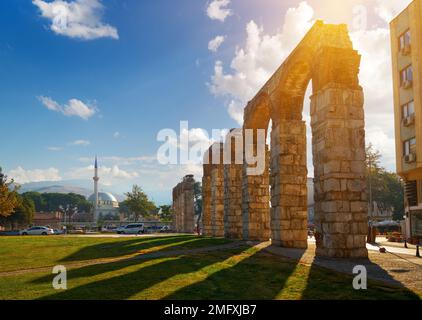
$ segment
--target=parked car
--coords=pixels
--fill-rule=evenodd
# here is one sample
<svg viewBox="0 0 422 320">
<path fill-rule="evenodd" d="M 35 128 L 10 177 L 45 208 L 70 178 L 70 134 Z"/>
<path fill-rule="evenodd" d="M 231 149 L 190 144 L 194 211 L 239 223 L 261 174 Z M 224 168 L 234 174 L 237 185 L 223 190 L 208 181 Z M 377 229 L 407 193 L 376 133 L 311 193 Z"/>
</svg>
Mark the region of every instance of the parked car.
<svg viewBox="0 0 422 320">
<path fill-rule="evenodd" d="M 117 228 L 116 231 L 119 234 L 141 234 L 145 233 L 145 229 L 144 224 L 140 223 L 138 224 L 131 224 Z"/>
<path fill-rule="evenodd" d="M 167 233 L 171 231 L 171 228 L 168 226 L 163 226 L 160 230 L 161 233 Z"/>
<path fill-rule="evenodd" d="M 37 226 L 22 230 L 19 234 L 22 235 L 54 235 L 54 230 L 50 228 L 43 226 Z"/>
</svg>

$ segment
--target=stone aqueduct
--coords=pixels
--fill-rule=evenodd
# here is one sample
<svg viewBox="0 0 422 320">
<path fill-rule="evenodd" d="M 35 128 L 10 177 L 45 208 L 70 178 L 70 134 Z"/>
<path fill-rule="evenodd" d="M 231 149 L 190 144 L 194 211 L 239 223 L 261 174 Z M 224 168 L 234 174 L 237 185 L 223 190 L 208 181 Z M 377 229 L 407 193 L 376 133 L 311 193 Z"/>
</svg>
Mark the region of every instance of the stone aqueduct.
<svg viewBox="0 0 422 320">
<path fill-rule="evenodd" d="M 306 127 L 302 117 L 305 92 L 312 79 L 311 116 L 315 195 L 316 254 L 320 256 L 339 257 L 366 257 L 367 211 L 367 200 L 365 178 L 365 134 L 364 127 L 363 92 L 358 80 L 360 56 L 353 48 L 346 25 L 328 25 L 318 20 L 281 66 L 245 108 L 243 128 L 232 130 L 225 142 L 210 148 L 204 159 L 203 194 L 203 231 L 205 235 L 238 239 L 264 241 L 271 239 L 273 245 L 302 249 L 307 247 L 307 183 Z M 247 129 L 267 131 L 271 122 L 271 146 L 267 148 L 264 174 L 258 175 L 247 175 L 248 164 L 234 161 L 236 140 Z M 227 165 L 221 161 L 225 152 L 231 153 L 233 161 Z"/>
</svg>

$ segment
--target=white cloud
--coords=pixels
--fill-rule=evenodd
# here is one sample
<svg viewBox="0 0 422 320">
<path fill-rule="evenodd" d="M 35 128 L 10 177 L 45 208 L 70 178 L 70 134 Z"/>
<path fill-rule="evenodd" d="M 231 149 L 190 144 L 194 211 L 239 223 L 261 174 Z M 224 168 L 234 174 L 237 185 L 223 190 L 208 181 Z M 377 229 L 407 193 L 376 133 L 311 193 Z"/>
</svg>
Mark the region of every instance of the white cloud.
<svg viewBox="0 0 422 320">
<path fill-rule="evenodd" d="M 85 103 L 77 99 L 70 99 L 67 104 L 62 105 L 57 102 L 50 97 L 42 96 L 37 97 L 41 103 L 49 110 L 61 113 L 66 116 L 71 117 L 79 117 L 85 120 L 87 120 L 97 113 L 98 109 L 94 106 Z"/>
<path fill-rule="evenodd" d="M 82 140 L 76 140 L 70 143 L 71 146 L 88 146 L 90 145 L 90 141 L 84 140 L 80 139 Z"/>
<path fill-rule="evenodd" d="M 70 1 L 56 0 L 49 2 L 41 0 L 33 0 L 32 3 L 39 8 L 41 15 L 51 21 L 50 29 L 55 33 L 60 35 L 87 40 L 91 40 L 99 38 L 108 37 L 115 39 L 119 38 L 117 29 L 116 28 L 102 22 L 102 13 L 104 8 L 100 0 L 80 0 Z"/>
<path fill-rule="evenodd" d="M 386 22 L 388 23 L 402 11 L 407 6 L 413 1 L 411 0 L 376 0 L 376 3 L 375 10 L 378 16 Z"/>
<path fill-rule="evenodd" d="M 116 139 L 120 137 L 120 132 L 116 131 L 115 133 L 114 131 L 113 137 Z"/>
<path fill-rule="evenodd" d="M 32 182 L 53 181 L 58 181 L 62 180 L 61 175 L 60 177 L 59 172 L 57 168 L 39 169 L 27 170 L 19 166 L 15 169 L 10 171 L 8 174 L 9 177 L 15 180 L 16 183 L 23 184 Z"/>
<path fill-rule="evenodd" d="M 134 171 L 128 171 L 121 169 L 118 165 L 114 165 L 110 167 L 104 166 L 99 166 L 99 176 L 103 184 L 105 181 L 107 185 L 110 185 L 114 179 L 125 180 L 131 180 L 139 176 L 138 172 Z M 90 164 L 90 166 L 78 168 L 72 170 L 66 173 L 66 177 L 73 179 L 89 179 L 92 175 L 94 171 L 94 166 Z"/>
<path fill-rule="evenodd" d="M 208 43 L 208 49 L 213 52 L 217 52 L 219 48 L 223 43 L 225 40 L 225 36 L 220 36 L 222 35 L 218 36 L 217 36 Z"/>
<path fill-rule="evenodd" d="M 223 63 L 220 61 L 215 62 L 214 72 L 209 85 L 211 92 L 217 96 L 226 96 L 230 98 L 228 109 L 230 116 L 240 124 L 243 122 L 243 107 L 256 94 L 259 89 L 269 78 L 273 74 L 290 52 L 298 43 L 313 24 L 313 17 L 314 11 L 306 2 L 302 2 L 295 8 L 291 8 L 287 10 L 283 27 L 281 31 L 273 35 L 264 34 L 263 28 L 258 26 L 254 21 L 250 21 L 246 27 L 246 43 L 244 48 L 238 47 L 230 65 L 231 69 L 230 74 L 224 71 Z"/>
<path fill-rule="evenodd" d="M 224 22 L 227 17 L 232 15 L 233 13 L 231 9 L 227 8 L 230 4 L 231 0 L 213 0 L 209 5 L 207 9 L 207 14 L 210 19 L 214 20 L 218 20 Z"/>
</svg>

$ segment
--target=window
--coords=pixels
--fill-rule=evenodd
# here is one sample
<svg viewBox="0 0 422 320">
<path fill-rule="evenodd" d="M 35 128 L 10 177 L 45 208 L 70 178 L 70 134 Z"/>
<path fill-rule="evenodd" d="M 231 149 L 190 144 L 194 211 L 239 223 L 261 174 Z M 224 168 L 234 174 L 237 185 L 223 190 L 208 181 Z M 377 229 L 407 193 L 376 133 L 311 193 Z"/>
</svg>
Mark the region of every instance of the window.
<svg viewBox="0 0 422 320">
<path fill-rule="evenodd" d="M 412 65 L 409 65 L 409 66 L 403 69 L 400 73 L 400 74 L 401 85 L 403 85 L 405 81 L 412 81 L 413 79 L 413 70 Z"/>
<path fill-rule="evenodd" d="M 411 153 L 415 151 L 416 145 L 416 138 L 412 138 L 404 142 L 403 148 L 404 154 L 404 156 L 410 155 Z"/>
<path fill-rule="evenodd" d="M 411 39 L 410 30 L 407 30 L 406 32 L 402 34 L 399 38 L 399 49 L 401 50 L 405 48 L 406 46 L 410 45 L 411 41 Z"/>
<path fill-rule="evenodd" d="M 408 103 L 402 106 L 403 114 L 403 119 L 404 119 L 410 116 L 414 115 L 415 111 L 414 106 L 414 102 L 413 100 Z"/>
</svg>

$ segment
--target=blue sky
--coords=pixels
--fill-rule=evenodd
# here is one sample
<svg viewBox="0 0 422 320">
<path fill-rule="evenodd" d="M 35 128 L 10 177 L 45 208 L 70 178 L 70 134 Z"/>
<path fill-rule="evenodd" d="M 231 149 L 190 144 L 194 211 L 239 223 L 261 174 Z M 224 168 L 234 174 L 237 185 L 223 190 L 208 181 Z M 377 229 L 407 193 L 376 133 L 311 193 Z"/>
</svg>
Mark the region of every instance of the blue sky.
<svg viewBox="0 0 422 320">
<path fill-rule="evenodd" d="M 240 125 L 239 114 L 251 91 L 257 90 L 267 76 L 271 74 L 316 18 L 339 20 L 352 24 L 353 18 L 350 8 L 364 3 L 368 10 L 368 25 L 352 30 L 363 52 L 368 51 L 368 64 L 387 51 L 372 53 L 371 43 L 379 41 L 388 49 L 388 31 L 385 15 L 396 13 L 410 1 L 348 1 L 335 13 L 325 0 L 296 1 L 256 0 L 219 0 L 215 1 L 185 0 L 172 1 L 106 0 L 51 1 L 9 0 L 0 2 L 0 85 L 2 130 L 0 164 L 8 174 L 19 182 L 51 180 L 90 180 L 93 173 L 89 170 L 96 153 L 99 157 L 102 168 L 102 189 L 120 193 L 128 191 L 133 183 L 138 183 L 159 202 L 170 202 L 170 190 L 183 174 L 193 170 L 200 180 L 200 168 L 162 167 L 153 160 L 160 143 L 156 141 L 157 132 L 164 128 L 178 129 L 180 120 L 188 120 L 190 128 L 201 128 L 209 131 L 213 128 L 232 128 Z M 367 129 L 377 147 L 386 154 L 386 166 L 394 170 L 393 131 L 383 123 L 393 115 L 390 101 L 389 108 L 378 122 Z M 61 32 L 51 28 L 55 24 L 53 6 L 65 4 L 79 4 L 88 13 L 79 16 L 65 5 L 65 16 L 77 25 L 67 25 Z M 390 98 L 390 91 L 381 97 L 373 92 L 380 89 L 373 87 L 369 93 L 369 114 L 380 116 L 376 106 Z M 223 37 L 223 43 L 213 51 L 209 49 L 209 42 L 217 36 Z M 93 114 L 85 115 L 72 113 L 74 105 L 90 110 Z M 210 4 L 221 1 L 216 10 L 210 12 Z M 220 64 L 224 73 L 220 77 L 214 68 Z M 50 109 L 43 98 L 51 99 Z M 240 75 L 239 86 L 232 85 Z"/>
</svg>

